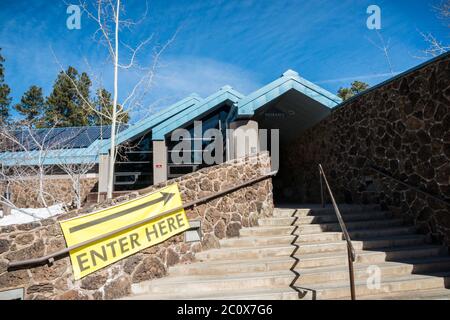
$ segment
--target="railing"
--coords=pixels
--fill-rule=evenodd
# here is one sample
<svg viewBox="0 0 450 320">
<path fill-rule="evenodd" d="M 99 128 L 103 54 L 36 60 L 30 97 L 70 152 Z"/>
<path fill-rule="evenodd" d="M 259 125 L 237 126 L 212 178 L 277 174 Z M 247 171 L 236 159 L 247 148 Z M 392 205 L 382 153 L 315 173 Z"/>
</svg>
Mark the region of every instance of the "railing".
<svg viewBox="0 0 450 320">
<path fill-rule="evenodd" d="M 321 189 L 321 202 L 323 209 L 325 206 L 325 201 L 323 183 L 324 182 L 327 189 L 339 223 L 341 229 L 345 240 L 347 244 L 347 251 L 349 272 L 351 299 L 354 300 L 356 299 L 354 273 L 353 263 L 354 263 L 356 259 L 356 255 L 355 250 L 353 246 L 344 221 L 340 212 L 325 174 L 323 168 L 321 164 L 319 164 L 320 183 Z"/>
<path fill-rule="evenodd" d="M 447 201 L 437 196 L 423 190 L 419 189 L 419 188 L 400 180 L 392 175 L 382 171 L 382 170 L 373 165 L 369 165 L 368 168 L 385 177 L 395 181 L 400 184 L 407 187 L 408 188 L 422 194 L 435 200 L 445 205 L 450 207 L 450 202 Z"/>
<path fill-rule="evenodd" d="M 263 181 L 277 174 L 277 172 L 271 172 L 258 178 L 255 178 L 207 196 L 190 202 L 183 205 L 163 212 L 159 214 L 132 224 L 130 224 L 115 230 L 80 243 L 76 245 L 65 248 L 61 250 L 39 258 L 13 262 L 9 262 L 8 268 L 19 268 L 17 267 L 46 263 L 52 264 L 55 258 L 59 257 L 79 248 L 98 241 L 129 229 L 137 227 L 143 224 L 173 213 L 183 209 L 187 209 L 207 202 L 211 200 L 230 193 L 253 184 Z"/>
</svg>

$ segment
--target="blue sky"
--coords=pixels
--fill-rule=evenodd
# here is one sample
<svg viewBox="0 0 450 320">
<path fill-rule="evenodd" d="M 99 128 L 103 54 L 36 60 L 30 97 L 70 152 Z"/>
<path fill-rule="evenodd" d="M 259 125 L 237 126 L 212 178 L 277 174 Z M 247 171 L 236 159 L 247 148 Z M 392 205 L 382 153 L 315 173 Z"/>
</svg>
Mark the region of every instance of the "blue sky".
<svg viewBox="0 0 450 320">
<path fill-rule="evenodd" d="M 423 62 L 421 51 L 427 46 L 418 31 L 433 33 L 435 37 L 446 43 L 450 42 L 449 29 L 431 8 L 441 0 L 415 1 L 346 0 L 336 1 L 310 0 L 227 0 L 194 0 L 186 1 L 164 0 L 148 0 L 149 11 L 145 20 L 130 30 L 122 30 L 121 39 L 132 46 L 153 34 L 155 39 L 137 58 L 142 66 L 149 65 L 153 46 L 164 44 L 179 29 L 175 40 L 162 57 L 153 88 L 144 103 L 155 110 L 193 92 L 205 97 L 227 84 L 246 94 L 275 79 L 288 69 L 295 69 L 300 75 L 334 93 L 342 86 L 346 86 L 353 80 L 363 80 L 373 85 L 389 78 L 389 68 L 383 53 L 368 40 L 380 43 L 377 34 L 366 27 L 367 7 L 373 3 L 381 8 L 382 26 L 380 33 L 386 41 L 390 41 L 390 55 L 394 71 L 401 72 Z M 72 64 L 80 71 L 87 71 L 94 80 L 95 86 L 101 83 L 111 90 L 112 69 L 107 60 L 107 53 L 104 46 L 92 40 L 96 25 L 84 14 L 81 19 L 82 30 L 67 30 L 67 5 L 64 1 L 46 0 L 0 2 L 0 46 L 6 61 L 6 81 L 11 86 L 14 103 L 18 101 L 23 92 L 33 84 L 43 87 L 45 94 L 49 93 L 60 67 L 54 57 L 65 67 Z M 127 18 L 139 18 L 145 10 L 144 0 L 124 0 Z M 138 71 L 121 73 L 120 95 L 123 100 L 138 78 Z"/>
</svg>

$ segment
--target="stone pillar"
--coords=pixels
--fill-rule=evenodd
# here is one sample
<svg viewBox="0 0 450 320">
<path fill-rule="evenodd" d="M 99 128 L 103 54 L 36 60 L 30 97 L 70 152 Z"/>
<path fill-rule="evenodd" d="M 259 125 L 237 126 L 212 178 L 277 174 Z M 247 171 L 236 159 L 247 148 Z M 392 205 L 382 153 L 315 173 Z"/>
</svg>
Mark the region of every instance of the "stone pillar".
<svg viewBox="0 0 450 320">
<path fill-rule="evenodd" d="M 109 155 L 107 154 L 101 154 L 99 158 L 99 162 L 98 183 L 98 192 L 101 193 L 106 193 L 107 191 L 108 178 L 109 160 Z"/>
<path fill-rule="evenodd" d="M 231 131 L 228 138 L 227 145 L 229 149 L 227 153 L 229 158 L 228 160 L 234 159 L 241 158 L 246 156 L 255 155 L 260 151 L 259 143 L 258 126 L 258 122 L 251 120 L 239 120 L 234 122 L 230 123 L 230 127 Z"/>
<path fill-rule="evenodd" d="M 153 141 L 153 184 L 155 184 L 167 181 L 168 167 L 167 169 L 168 159 L 167 157 L 168 153 L 167 147 L 164 140 L 162 141 Z"/>
</svg>

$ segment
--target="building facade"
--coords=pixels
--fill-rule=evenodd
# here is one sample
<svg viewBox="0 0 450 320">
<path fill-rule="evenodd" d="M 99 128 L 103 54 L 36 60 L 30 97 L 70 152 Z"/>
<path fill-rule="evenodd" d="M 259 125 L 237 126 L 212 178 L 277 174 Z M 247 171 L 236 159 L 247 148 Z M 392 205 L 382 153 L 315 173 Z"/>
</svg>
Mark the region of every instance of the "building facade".
<svg viewBox="0 0 450 320">
<path fill-rule="evenodd" d="M 245 96 L 229 86 L 225 86 L 215 93 L 205 98 L 192 94 L 184 99 L 132 125 L 119 128 L 116 143 L 118 147 L 114 171 L 114 191 L 119 192 L 140 189 L 189 173 L 212 164 L 203 158 L 206 152 L 216 160 L 213 164 L 254 154 L 264 150 L 274 151 L 273 163 L 277 163 L 280 146 L 287 143 L 304 130 L 312 126 L 330 114 L 332 108 L 338 105 L 341 101 L 338 97 L 301 77 L 297 72 L 288 69 L 280 78 Z M 108 158 L 111 151 L 108 131 L 106 127 L 101 136 L 92 135 L 77 145 L 64 144 L 61 148 L 56 147 L 46 153 L 44 159 L 38 150 L 34 153 L 18 151 L 0 153 L 0 161 L 4 167 L 26 165 L 30 166 L 39 165 L 58 167 L 60 163 L 73 164 L 94 164 L 88 173 L 90 179 L 96 178 L 97 182 L 91 191 L 100 194 L 102 198 L 106 194 L 108 181 Z M 184 146 L 180 157 L 180 142 Z M 212 142 L 215 148 L 211 150 Z"/>
</svg>

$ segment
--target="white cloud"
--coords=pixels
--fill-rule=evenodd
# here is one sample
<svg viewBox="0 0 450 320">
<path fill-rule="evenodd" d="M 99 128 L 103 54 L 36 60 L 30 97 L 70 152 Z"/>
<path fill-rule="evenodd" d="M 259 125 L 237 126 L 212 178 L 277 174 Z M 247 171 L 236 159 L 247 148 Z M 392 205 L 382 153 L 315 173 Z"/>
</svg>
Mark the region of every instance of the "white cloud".
<svg viewBox="0 0 450 320">
<path fill-rule="evenodd" d="M 192 56 L 173 56 L 165 58 L 157 70 L 154 83 L 144 102 L 145 107 L 138 112 L 132 114 L 133 121 L 139 120 L 149 111 L 154 112 L 158 111 L 179 100 L 193 93 L 197 94 L 204 98 L 214 93 L 224 86 L 229 85 L 242 94 L 247 94 L 255 90 L 261 86 L 261 82 L 258 79 L 257 75 L 234 65 L 218 61 L 208 58 Z M 120 101 L 130 93 L 134 86 L 141 77 L 137 72 L 125 72 L 120 75 Z M 104 75 L 107 78 L 111 79 L 111 77 Z M 106 85 L 107 89 L 111 86 Z"/>
<path fill-rule="evenodd" d="M 158 81 L 157 88 L 168 94 L 179 94 L 184 95 L 195 92 L 202 96 L 207 96 L 215 92 L 225 85 L 229 85 L 238 91 L 246 94 L 258 88 L 260 84 L 255 74 L 251 72 L 234 65 L 218 61 L 208 58 L 189 56 L 191 57 L 173 57 L 166 60 L 158 73 Z"/>
</svg>

